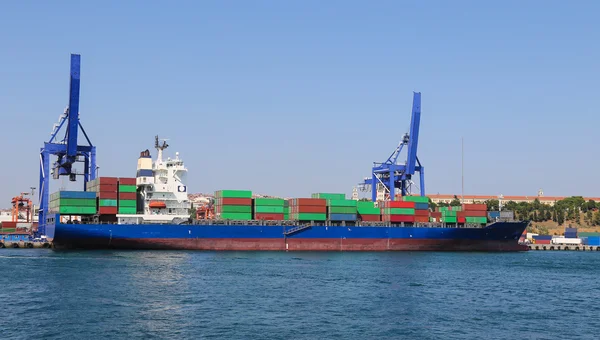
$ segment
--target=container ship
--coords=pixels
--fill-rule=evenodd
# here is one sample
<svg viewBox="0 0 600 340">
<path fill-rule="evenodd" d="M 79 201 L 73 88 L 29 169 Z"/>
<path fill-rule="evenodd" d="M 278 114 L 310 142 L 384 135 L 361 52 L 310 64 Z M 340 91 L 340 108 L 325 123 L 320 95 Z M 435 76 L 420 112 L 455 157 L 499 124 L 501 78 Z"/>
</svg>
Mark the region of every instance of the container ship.
<svg viewBox="0 0 600 340">
<path fill-rule="evenodd" d="M 211 206 L 203 208 L 202 218 L 191 219 L 187 185 L 187 168 L 177 152 L 174 158 L 163 159 L 163 152 L 169 146 L 155 137 L 156 159 L 152 159 L 149 149 L 139 153 L 136 177 L 96 177 L 96 148 L 85 131 L 79 117 L 80 55 L 71 54 L 69 105 L 53 128 L 50 138 L 40 150 L 40 194 L 39 227 L 35 234 L 46 236 L 55 248 L 181 249 L 206 250 L 343 251 L 519 251 L 529 249 L 518 242 L 527 225 L 528 221 L 514 221 L 509 217 L 488 213 L 485 204 L 458 205 L 433 209 L 425 195 L 423 167 L 417 155 L 421 109 L 421 92 L 414 92 L 410 127 L 391 156 L 384 163 L 374 163 L 372 176 L 364 179 L 364 186 L 373 188 L 371 200 L 346 199 L 345 194 L 317 193 L 305 198 L 284 199 L 257 197 L 247 190 L 221 190 L 216 192 Z M 60 191 L 49 195 L 50 180 L 65 176 L 74 182 L 79 174 L 84 176 L 84 191 Z M 418 172 L 420 181 L 420 196 L 413 196 L 413 178 Z M 78 162 L 84 162 L 84 173 L 78 173 L 72 166 Z M 406 161 L 401 164 L 398 158 L 404 147 L 407 151 Z M 58 134 L 64 125 L 67 131 L 61 141 Z M 78 138 L 80 129 L 85 139 Z M 49 162 L 53 155 L 57 161 Z"/>
<path fill-rule="evenodd" d="M 202 219 L 190 219 L 191 203 L 188 198 L 187 181 L 187 168 L 177 152 L 174 158 L 163 159 L 163 152 L 168 145 L 156 138 L 157 158 L 153 160 L 148 150 L 141 152 L 138 160 L 136 177 L 100 177 L 88 182 L 84 191 L 59 191 L 50 196 L 46 233 L 55 249 L 73 248 L 94 249 L 155 249 L 237 251 L 527 251 L 527 247 L 518 242 L 528 225 L 528 221 L 516 221 L 488 212 L 485 204 L 469 204 L 431 209 L 427 196 L 403 196 L 396 200 L 379 201 L 347 199 L 345 194 L 315 193 L 311 197 L 286 199 L 253 196 L 250 190 L 221 190 L 216 192 L 208 214 Z"/>
</svg>

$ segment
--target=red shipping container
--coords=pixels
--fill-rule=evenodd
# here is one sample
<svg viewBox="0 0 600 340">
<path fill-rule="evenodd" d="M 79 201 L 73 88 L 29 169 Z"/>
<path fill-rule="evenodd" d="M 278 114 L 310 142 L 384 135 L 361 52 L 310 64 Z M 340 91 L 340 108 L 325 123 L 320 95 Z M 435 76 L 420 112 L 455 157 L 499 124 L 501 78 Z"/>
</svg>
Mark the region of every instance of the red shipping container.
<svg viewBox="0 0 600 340">
<path fill-rule="evenodd" d="M 463 207 L 463 211 L 487 211 L 487 205 L 485 204 L 464 204 Z"/>
<path fill-rule="evenodd" d="M 235 205 L 248 206 L 252 205 L 252 199 L 250 198 L 220 198 L 219 201 L 221 205 Z"/>
<path fill-rule="evenodd" d="M 466 223 L 466 218 L 464 217 L 457 217 L 457 223 Z"/>
<path fill-rule="evenodd" d="M 119 193 L 118 196 L 120 200 L 136 200 L 137 198 L 137 193 L 132 193 L 126 192 L 128 193 L 123 192 L 121 193 Z"/>
<path fill-rule="evenodd" d="M 113 184 L 99 184 L 101 185 L 97 186 L 97 192 L 117 192 L 118 186 L 119 185 Z"/>
<path fill-rule="evenodd" d="M 301 213 L 326 213 L 326 206 L 322 206 L 304 205 L 293 206 L 294 212 Z"/>
<path fill-rule="evenodd" d="M 119 179 L 119 184 L 122 185 L 136 185 L 136 178 L 128 178 L 122 177 L 120 178 Z"/>
<path fill-rule="evenodd" d="M 293 199 L 293 204 L 299 206 L 321 206 L 325 207 L 327 205 L 327 201 L 325 199 L 309 198 L 295 198 L 297 199 Z"/>
<path fill-rule="evenodd" d="M 381 217 L 378 213 L 377 215 L 373 214 L 371 215 L 360 215 L 360 219 L 363 221 L 373 222 L 377 222 L 381 221 Z"/>
<path fill-rule="evenodd" d="M 535 244 L 551 244 L 551 240 L 535 240 Z"/>
<path fill-rule="evenodd" d="M 424 223 L 429 222 L 429 216 L 415 216 L 415 222 Z"/>
<path fill-rule="evenodd" d="M 118 195 L 117 192 L 98 192 L 97 195 L 98 198 L 103 199 L 118 199 Z"/>
<path fill-rule="evenodd" d="M 284 220 L 284 214 L 270 213 L 256 213 L 255 215 L 255 219 L 258 220 Z"/>
<path fill-rule="evenodd" d="M 415 202 L 395 201 L 388 201 L 384 202 L 384 208 L 415 208 Z"/>
<path fill-rule="evenodd" d="M 430 212 L 428 211 L 430 210 L 415 210 L 415 216 L 419 216 L 423 217 L 424 216 L 429 217 Z"/>
<path fill-rule="evenodd" d="M 13 229 L 11 228 L 16 228 L 16 226 L 17 222 L 5 221 L 3 222 L 1 222 L 2 228 L 8 228 Z"/>
<path fill-rule="evenodd" d="M 386 222 L 387 221 L 396 223 L 405 222 L 415 222 L 415 216 L 413 215 L 383 215 L 383 216 Z"/>
<path fill-rule="evenodd" d="M 102 215 L 105 214 L 110 215 L 114 215 L 118 213 L 118 208 L 116 207 L 99 207 L 98 213 Z"/>
<path fill-rule="evenodd" d="M 431 212 L 430 215 L 431 217 L 438 218 L 438 219 L 442 217 L 442 213 L 440 212 Z"/>
<path fill-rule="evenodd" d="M 487 217 L 487 211 L 476 211 L 473 210 L 469 211 L 464 211 L 465 217 Z"/>
<path fill-rule="evenodd" d="M 99 177 L 97 180 L 97 184 L 102 185 L 117 185 L 118 183 L 118 179 L 115 177 Z"/>
</svg>

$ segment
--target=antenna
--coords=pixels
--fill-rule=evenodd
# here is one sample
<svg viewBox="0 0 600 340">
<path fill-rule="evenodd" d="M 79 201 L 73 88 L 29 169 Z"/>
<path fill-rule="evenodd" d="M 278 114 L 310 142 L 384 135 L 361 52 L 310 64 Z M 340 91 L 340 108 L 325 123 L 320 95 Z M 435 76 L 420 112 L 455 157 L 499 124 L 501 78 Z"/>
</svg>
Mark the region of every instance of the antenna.
<svg viewBox="0 0 600 340">
<path fill-rule="evenodd" d="M 461 204 L 464 204 L 464 137 L 461 137 Z"/>
</svg>

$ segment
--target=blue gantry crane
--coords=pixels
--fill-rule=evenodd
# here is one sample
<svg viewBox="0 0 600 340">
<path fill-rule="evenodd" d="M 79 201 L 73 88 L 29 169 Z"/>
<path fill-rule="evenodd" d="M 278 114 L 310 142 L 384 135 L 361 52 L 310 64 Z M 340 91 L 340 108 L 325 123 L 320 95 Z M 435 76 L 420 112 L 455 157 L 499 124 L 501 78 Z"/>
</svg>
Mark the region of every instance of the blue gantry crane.
<svg viewBox="0 0 600 340">
<path fill-rule="evenodd" d="M 421 92 L 414 92 L 411 121 L 409 133 L 405 134 L 397 147 L 385 162 L 381 163 L 373 162 L 372 176 L 366 178 L 360 185 L 363 190 L 370 188 L 372 192 L 372 200 L 377 201 L 377 187 L 383 188 L 390 200 L 394 200 L 396 188 L 400 190 L 402 196 L 412 195 L 414 185 L 412 178 L 416 171 L 419 173 L 420 183 L 420 195 L 425 196 L 424 168 L 419 160 L 417 156 L 419 131 L 421 111 Z M 400 154 L 405 147 L 407 150 L 407 157 L 404 164 L 399 164 L 398 161 Z"/>
<path fill-rule="evenodd" d="M 46 235 L 46 218 L 48 214 L 50 174 L 54 180 L 67 175 L 70 181 L 76 181 L 76 176 L 83 175 L 85 191 L 87 181 L 95 179 L 96 159 L 96 148 L 92 144 L 81 124 L 79 114 L 80 80 L 80 54 L 71 54 L 70 69 L 69 103 L 67 108 L 59 118 L 58 123 L 54 124 L 50 139 L 43 146 L 40 151 L 39 215 L 37 236 Z M 78 134 L 80 128 L 88 145 L 78 145 Z M 84 162 L 84 169 L 83 174 L 77 172 L 74 166 L 76 162 Z M 66 122 L 64 137 L 60 140 L 57 136 Z M 56 156 L 56 160 L 50 165 L 50 156 Z"/>
</svg>

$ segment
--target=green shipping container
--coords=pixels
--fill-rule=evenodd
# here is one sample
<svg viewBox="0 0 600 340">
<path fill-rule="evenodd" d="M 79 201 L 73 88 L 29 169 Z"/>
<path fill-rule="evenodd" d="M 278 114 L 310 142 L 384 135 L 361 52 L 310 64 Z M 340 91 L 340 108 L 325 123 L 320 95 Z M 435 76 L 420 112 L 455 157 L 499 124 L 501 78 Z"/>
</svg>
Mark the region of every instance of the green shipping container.
<svg viewBox="0 0 600 340">
<path fill-rule="evenodd" d="M 370 207 L 358 207 L 358 213 L 364 215 L 374 215 L 379 214 L 381 213 L 380 208 Z"/>
<path fill-rule="evenodd" d="M 341 193 L 313 193 L 311 196 L 311 198 L 317 198 L 329 200 L 345 200 L 346 198 L 345 194 Z"/>
<path fill-rule="evenodd" d="M 118 202 L 118 206 L 121 207 L 131 208 L 135 208 L 137 207 L 137 203 L 136 200 L 119 200 Z"/>
<path fill-rule="evenodd" d="M 257 213 L 279 213 L 277 214 L 285 213 L 285 208 L 282 206 L 258 206 L 258 205 L 254 207 L 254 212 Z"/>
<path fill-rule="evenodd" d="M 118 189 L 120 193 L 121 192 L 127 193 L 128 192 L 135 193 L 137 189 L 137 186 L 135 185 L 119 185 Z"/>
<path fill-rule="evenodd" d="M 295 219 L 302 221 L 325 221 L 326 219 L 326 214 L 318 213 L 297 213 L 295 217 L 297 217 Z"/>
<path fill-rule="evenodd" d="M 329 214 L 356 214 L 357 212 L 357 208 L 355 207 L 334 206 L 333 206 L 328 207 Z"/>
<path fill-rule="evenodd" d="M 134 207 L 119 207 L 118 210 L 118 214 L 135 214 L 137 213 L 137 209 Z"/>
<path fill-rule="evenodd" d="M 487 217 L 467 217 L 465 218 L 467 223 L 471 223 L 486 224 L 487 222 Z"/>
<path fill-rule="evenodd" d="M 117 205 L 117 200 L 115 199 L 99 199 L 99 206 L 104 207 L 116 207 Z"/>
<path fill-rule="evenodd" d="M 425 196 L 404 196 L 403 195 L 402 200 L 407 202 L 424 203 L 429 203 L 429 198 Z"/>
<path fill-rule="evenodd" d="M 254 199 L 254 205 L 257 206 L 279 206 L 283 207 L 285 204 L 285 200 L 281 199 L 269 198 L 258 198 Z"/>
<path fill-rule="evenodd" d="M 78 215 L 83 214 L 81 215 L 90 214 L 96 214 L 97 211 L 95 206 L 93 207 L 70 206 L 60 206 L 57 210 L 58 213 L 63 214 L 71 214 Z"/>
<path fill-rule="evenodd" d="M 577 235 L 579 237 L 591 237 L 600 236 L 600 233 L 598 232 L 578 232 Z"/>
<path fill-rule="evenodd" d="M 71 206 L 90 207 L 95 207 L 96 205 L 96 199 L 73 199 L 63 198 L 56 201 L 56 206 Z"/>
<path fill-rule="evenodd" d="M 456 216 L 444 216 L 446 217 L 442 217 L 442 222 L 449 223 L 457 223 L 457 219 Z"/>
<path fill-rule="evenodd" d="M 222 205 L 219 207 L 219 211 L 223 213 L 244 213 L 251 214 L 252 212 L 252 206 L 248 206 L 230 205 Z"/>
<path fill-rule="evenodd" d="M 357 206 L 359 209 L 364 208 L 373 208 L 375 207 L 374 202 L 370 201 L 358 201 L 357 204 Z"/>
<path fill-rule="evenodd" d="M 11 233 L 16 232 L 16 228 L 2 228 L 4 229 L 0 229 L 0 232 L 7 233 Z"/>
<path fill-rule="evenodd" d="M 221 213 L 220 215 L 221 219 L 241 220 L 251 220 L 252 218 L 252 214 L 250 213 L 242 213 L 231 212 L 227 213 Z"/>
<path fill-rule="evenodd" d="M 415 213 L 415 209 L 413 208 L 387 208 L 383 209 L 383 214 L 392 215 L 414 215 Z"/>
<path fill-rule="evenodd" d="M 451 217 L 455 217 L 457 216 L 457 212 L 455 211 L 443 211 L 442 214 L 442 216 Z"/>
<path fill-rule="evenodd" d="M 329 199 L 331 200 L 327 200 L 327 205 L 333 207 L 357 207 L 357 201 L 353 200 L 341 200 Z"/>
<path fill-rule="evenodd" d="M 252 198 L 252 192 L 248 190 L 220 190 L 215 192 L 215 197 L 220 198 Z"/>
</svg>

